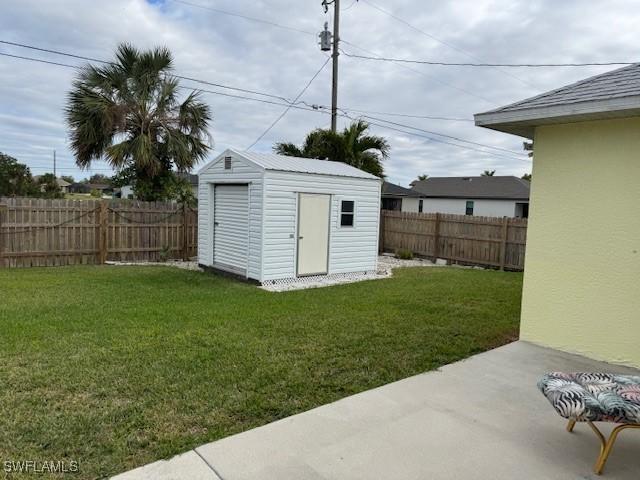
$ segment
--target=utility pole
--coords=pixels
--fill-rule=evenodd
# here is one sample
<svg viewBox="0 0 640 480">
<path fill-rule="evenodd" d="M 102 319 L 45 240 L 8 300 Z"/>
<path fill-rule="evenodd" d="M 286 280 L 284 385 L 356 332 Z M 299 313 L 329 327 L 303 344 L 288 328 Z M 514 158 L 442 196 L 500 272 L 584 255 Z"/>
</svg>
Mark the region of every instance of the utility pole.
<svg viewBox="0 0 640 480">
<path fill-rule="evenodd" d="M 325 13 L 327 13 L 329 4 L 333 4 L 334 10 L 334 23 L 332 54 L 332 95 L 331 118 L 331 130 L 336 133 L 337 125 L 337 114 L 338 92 L 338 67 L 339 45 L 339 24 L 340 0 L 323 0 L 322 3 Z M 320 35 L 321 39 L 321 48 L 324 52 L 329 49 L 328 40 L 328 35 L 330 34 L 327 30 L 327 26 L 325 22 L 325 31 Z"/>
<path fill-rule="evenodd" d="M 331 130 L 335 133 L 337 129 L 337 117 L 338 95 L 338 67 L 339 45 L 339 24 L 340 0 L 333 0 L 334 8 L 334 24 L 333 41 L 332 64 L 332 100 L 331 123 Z"/>
<path fill-rule="evenodd" d="M 53 171 L 54 177 L 56 177 L 57 179 L 56 172 L 56 151 L 54 148 L 53 153 Z"/>
</svg>

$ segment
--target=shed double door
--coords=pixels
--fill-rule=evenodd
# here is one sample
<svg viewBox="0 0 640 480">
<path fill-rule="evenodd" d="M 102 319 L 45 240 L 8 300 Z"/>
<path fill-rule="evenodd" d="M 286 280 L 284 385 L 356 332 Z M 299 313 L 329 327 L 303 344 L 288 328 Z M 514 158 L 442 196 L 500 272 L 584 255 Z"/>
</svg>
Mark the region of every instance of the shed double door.
<svg viewBox="0 0 640 480">
<path fill-rule="evenodd" d="M 331 196 L 327 194 L 320 194 L 300 193 L 298 203 L 298 237 L 297 260 L 297 276 L 328 274 L 329 239 L 330 207 Z"/>
<path fill-rule="evenodd" d="M 247 275 L 249 233 L 248 223 L 249 209 L 248 184 L 234 185 L 214 185 L 213 261 L 215 267 L 241 275 Z"/>
</svg>

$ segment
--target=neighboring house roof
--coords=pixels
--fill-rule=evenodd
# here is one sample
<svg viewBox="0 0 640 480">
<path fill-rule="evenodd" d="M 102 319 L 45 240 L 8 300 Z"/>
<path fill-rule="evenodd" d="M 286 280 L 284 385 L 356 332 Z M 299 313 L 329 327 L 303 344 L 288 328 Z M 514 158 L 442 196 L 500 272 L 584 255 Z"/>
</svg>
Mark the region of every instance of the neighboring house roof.
<svg viewBox="0 0 640 480">
<path fill-rule="evenodd" d="M 327 175 L 361 178 L 374 179 L 380 180 L 379 178 L 371 174 L 344 163 L 331 161 L 287 156 L 275 154 L 240 151 L 229 149 L 199 171 L 201 172 L 225 156 L 233 155 L 234 154 L 241 157 L 263 169 L 268 170 L 285 171 L 303 173 Z"/>
<path fill-rule="evenodd" d="M 431 198 L 450 198 L 483 199 L 529 200 L 530 182 L 514 176 L 475 176 L 473 177 L 431 177 L 425 180 L 414 182 L 412 189 L 424 197 Z"/>
<path fill-rule="evenodd" d="M 385 181 L 382 185 L 382 190 L 381 192 L 383 197 L 418 197 L 421 195 L 419 193 L 410 189 Z"/>
<path fill-rule="evenodd" d="M 557 89 L 486 112 L 474 115 L 476 125 L 527 137 L 532 139 L 534 127 L 543 124 L 562 123 L 607 118 L 621 118 L 640 115 L 640 63 L 632 65 L 591 77 Z"/>
<path fill-rule="evenodd" d="M 71 184 L 72 183 L 68 182 L 61 178 L 57 178 L 56 181 L 59 187 L 60 186 L 62 188 L 70 186 Z"/>
</svg>

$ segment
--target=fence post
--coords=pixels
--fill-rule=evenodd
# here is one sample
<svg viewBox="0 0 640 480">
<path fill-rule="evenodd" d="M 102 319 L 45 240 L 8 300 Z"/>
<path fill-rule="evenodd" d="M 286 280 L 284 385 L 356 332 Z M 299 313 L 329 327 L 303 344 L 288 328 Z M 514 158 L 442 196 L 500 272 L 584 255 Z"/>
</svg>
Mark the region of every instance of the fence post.
<svg viewBox="0 0 640 480">
<path fill-rule="evenodd" d="M 99 207 L 99 263 L 102 264 L 106 263 L 108 251 L 107 238 L 108 240 L 107 231 L 108 212 L 107 210 L 108 206 L 106 200 L 101 200 Z"/>
<path fill-rule="evenodd" d="M 380 212 L 379 233 L 378 248 L 378 253 L 381 254 L 384 252 L 384 247 L 385 235 L 384 231 L 385 225 L 385 219 L 384 212 L 386 211 L 381 209 Z"/>
<path fill-rule="evenodd" d="M 500 246 L 500 270 L 504 271 L 506 260 L 506 252 L 508 233 L 508 228 L 509 218 L 505 216 L 503 217 L 502 232 L 502 236 Z"/>
<path fill-rule="evenodd" d="M 189 226 L 188 217 L 188 212 L 187 207 L 185 202 L 182 207 L 183 207 L 182 212 L 183 220 L 182 224 L 183 232 L 183 252 L 182 257 L 185 262 L 189 260 L 188 244 L 189 234 L 188 230 Z"/>
<path fill-rule="evenodd" d="M 4 205 L 0 205 L 0 267 L 1 269 L 4 265 L 4 235 L 2 231 L 2 224 L 3 214 L 8 208 L 8 207 Z"/>
<path fill-rule="evenodd" d="M 434 239 L 434 250 L 433 254 L 434 258 L 434 262 L 439 257 L 440 251 L 439 247 L 440 233 L 440 213 L 436 213 L 435 216 Z"/>
</svg>

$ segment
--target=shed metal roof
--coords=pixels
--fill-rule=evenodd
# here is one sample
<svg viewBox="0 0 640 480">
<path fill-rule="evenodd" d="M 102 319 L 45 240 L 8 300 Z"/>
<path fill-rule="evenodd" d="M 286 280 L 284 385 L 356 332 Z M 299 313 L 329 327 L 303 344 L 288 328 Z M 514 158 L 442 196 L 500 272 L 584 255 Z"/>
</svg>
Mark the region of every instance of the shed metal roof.
<svg viewBox="0 0 640 480">
<path fill-rule="evenodd" d="M 286 156 L 277 154 L 242 151 L 238 151 L 230 149 L 230 151 L 267 170 L 288 171 L 302 173 L 327 175 L 371 179 L 380 180 L 380 178 L 349 165 L 341 162 Z"/>
<path fill-rule="evenodd" d="M 422 181 L 416 181 L 413 185 L 413 190 L 425 197 L 442 198 L 494 199 L 515 200 L 529 200 L 530 182 L 514 176 L 474 176 L 472 177 L 431 177 Z"/>
<path fill-rule="evenodd" d="M 617 118 L 640 115 L 640 62 L 632 65 L 601 74 L 489 111 L 474 115 L 476 125 L 529 137 L 533 136 L 533 128 L 538 125 L 606 118 Z"/>
</svg>

